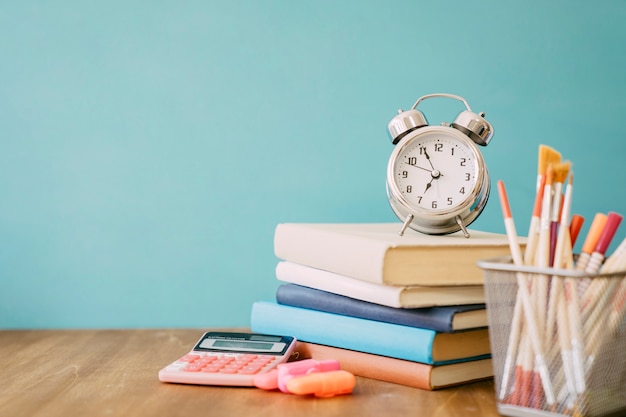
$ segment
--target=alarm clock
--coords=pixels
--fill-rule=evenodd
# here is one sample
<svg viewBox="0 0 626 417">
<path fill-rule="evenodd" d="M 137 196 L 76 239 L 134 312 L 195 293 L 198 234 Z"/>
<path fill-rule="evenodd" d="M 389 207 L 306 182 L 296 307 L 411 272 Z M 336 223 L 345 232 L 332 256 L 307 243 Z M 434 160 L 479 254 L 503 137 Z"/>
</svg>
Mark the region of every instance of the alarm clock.
<svg viewBox="0 0 626 417">
<path fill-rule="evenodd" d="M 464 98 L 451 94 L 439 93 L 421 96 L 409 110 L 398 110 L 398 114 L 388 123 L 388 132 L 395 147 L 389 158 L 386 186 L 388 199 L 392 209 L 402 222 L 399 234 L 403 235 L 407 227 L 425 234 L 442 235 L 462 231 L 466 239 L 470 237 L 467 227 L 480 215 L 486 205 L 490 191 L 490 179 L 484 159 L 477 145 L 486 147 L 493 135 L 493 127 L 484 117 L 485 113 L 475 113 Z M 423 101 L 434 98 L 445 98 L 459 100 L 466 108 L 458 114 L 452 123 L 447 122 L 431 126 L 418 107 Z"/>
</svg>

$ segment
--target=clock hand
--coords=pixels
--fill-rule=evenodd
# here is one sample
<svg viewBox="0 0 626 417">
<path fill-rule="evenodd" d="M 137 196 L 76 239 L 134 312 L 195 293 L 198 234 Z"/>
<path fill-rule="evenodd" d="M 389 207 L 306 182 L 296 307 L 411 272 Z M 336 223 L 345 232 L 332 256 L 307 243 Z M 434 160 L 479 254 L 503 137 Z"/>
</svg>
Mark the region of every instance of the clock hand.
<svg viewBox="0 0 626 417">
<path fill-rule="evenodd" d="M 427 152 L 425 148 L 424 149 L 424 154 L 430 165 L 432 170 L 436 170 L 435 169 L 430 158 L 430 157 Z"/>
<path fill-rule="evenodd" d="M 424 193 L 424 194 L 430 189 L 432 185 L 432 180 L 433 182 L 434 178 L 431 178 L 430 182 L 427 183 L 426 186 Z"/>
<path fill-rule="evenodd" d="M 411 164 L 407 162 L 405 163 L 409 165 L 410 165 L 410 166 L 424 170 L 430 172 L 432 172 L 432 170 L 427 168 L 422 167 L 417 165 Z"/>
<path fill-rule="evenodd" d="M 439 178 L 443 175 L 440 171 L 433 169 L 431 172 L 431 180 L 426 184 L 426 188 L 425 189 L 424 194 L 430 189 L 434 180 Z"/>
</svg>

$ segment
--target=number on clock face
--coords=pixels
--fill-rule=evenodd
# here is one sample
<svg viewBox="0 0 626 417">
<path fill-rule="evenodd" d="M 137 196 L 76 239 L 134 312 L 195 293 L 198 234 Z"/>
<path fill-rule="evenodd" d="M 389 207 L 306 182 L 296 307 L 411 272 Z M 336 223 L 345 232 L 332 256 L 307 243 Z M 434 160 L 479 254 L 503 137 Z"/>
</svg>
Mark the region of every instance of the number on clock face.
<svg viewBox="0 0 626 417">
<path fill-rule="evenodd" d="M 394 170 L 395 178 L 398 189 L 409 203 L 427 210 L 441 211 L 450 209 L 458 205 L 470 196 L 476 184 L 477 164 L 472 148 L 452 139 L 440 136 L 430 136 L 408 144 L 397 157 Z"/>
</svg>

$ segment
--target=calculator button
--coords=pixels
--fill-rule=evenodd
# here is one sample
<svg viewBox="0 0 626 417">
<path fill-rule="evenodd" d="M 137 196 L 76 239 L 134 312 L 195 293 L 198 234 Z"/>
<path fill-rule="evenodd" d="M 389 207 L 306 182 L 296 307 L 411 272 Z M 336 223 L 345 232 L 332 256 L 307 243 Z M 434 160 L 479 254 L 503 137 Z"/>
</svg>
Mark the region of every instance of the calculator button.
<svg viewBox="0 0 626 417">
<path fill-rule="evenodd" d="M 255 359 L 259 356 L 255 355 L 247 354 L 241 354 L 237 359 L 237 360 L 246 362 L 246 363 L 251 361 Z"/>
<path fill-rule="evenodd" d="M 180 362 L 191 362 L 201 357 L 199 356 L 201 355 L 190 354 L 188 354 L 179 359 Z"/>
<path fill-rule="evenodd" d="M 238 371 L 238 369 L 232 368 L 223 368 L 219 370 L 219 373 L 224 374 L 236 374 Z"/>
<path fill-rule="evenodd" d="M 216 361 L 217 360 L 213 357 L 203 357 L 205 358 L 201 358 L 193 362 L 196 365 L 201 366 L 205 366 Z"/>
<path fill-rule="evenodd" d="M 248 366 L 241 368 L 239 371 L 240 374 L 243 374 L 250 375 L 258 373 L 262 368 L 262 366 Z"/>
<path fill-rule="evenodd" d="M 189 365 L 184 368 L 183 367 L 183 371 L 188 372 L 198 372 L 203 368 L 201 367 L 196 365 L 190 364 L 192 365 Z"/>
</svg>

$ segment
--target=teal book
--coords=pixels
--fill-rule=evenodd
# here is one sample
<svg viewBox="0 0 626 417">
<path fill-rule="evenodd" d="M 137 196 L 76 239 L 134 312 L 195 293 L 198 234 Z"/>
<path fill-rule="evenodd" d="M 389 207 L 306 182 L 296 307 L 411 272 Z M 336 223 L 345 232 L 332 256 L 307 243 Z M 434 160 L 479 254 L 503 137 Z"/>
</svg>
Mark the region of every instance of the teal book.
<svg viewBox="0 0 626 417">
<path fill-rule="evenodd" d="M 258 301 L 253 304 L 251 315 L 251 331 L 260 333 L 279 334 L 293 336 L 302 341 L 428 364 L 435 365 L 465 361 L 489 357 L 490 351 L 488 328 L 476 329 L 452 333 L 439 332 L 429 329 L 405 326 L 314 310 L 278 304 L 274 302 Z"/>
</svg>

